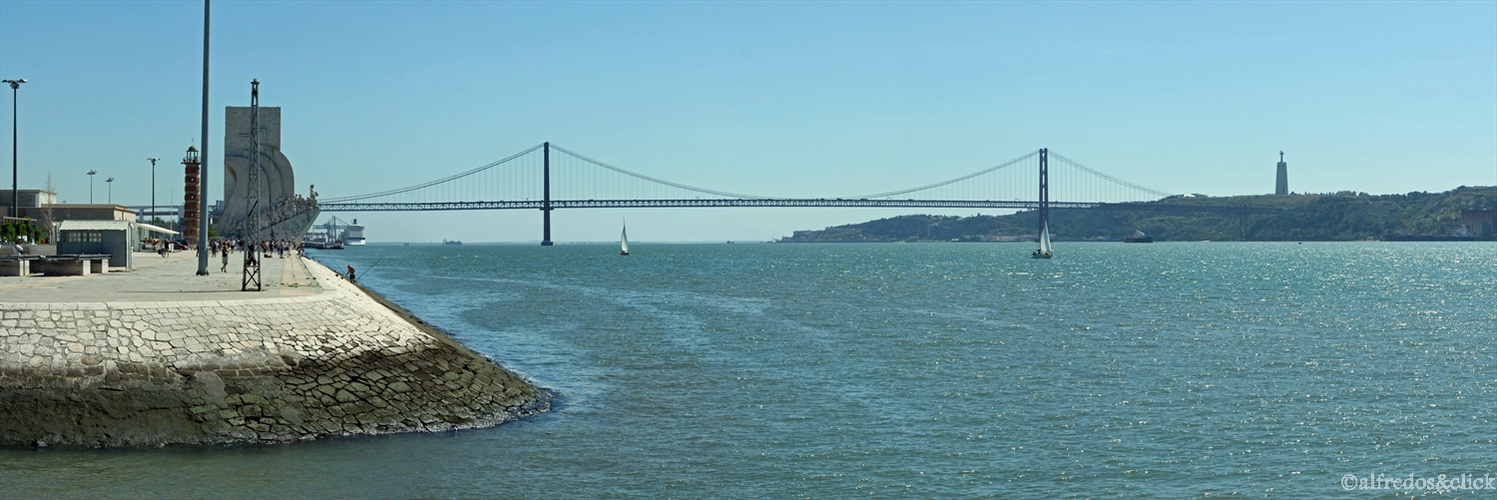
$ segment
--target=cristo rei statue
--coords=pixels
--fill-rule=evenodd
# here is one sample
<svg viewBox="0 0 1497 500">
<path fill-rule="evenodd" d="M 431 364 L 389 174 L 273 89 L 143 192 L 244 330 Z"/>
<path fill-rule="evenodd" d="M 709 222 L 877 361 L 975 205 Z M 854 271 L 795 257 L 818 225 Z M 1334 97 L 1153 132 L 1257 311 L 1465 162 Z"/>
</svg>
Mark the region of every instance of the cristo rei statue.
<svg viewBox="0 0 1497 500">
<path fill-rule="evenodd" d="M 295 193 L 293 169 L 281 150 L 280 107 L 227 107 L 224 149 L 224 208 L 217 225 L 221 237 L 235 239 L 253 237 L 256 241 L 281 240 L 299 242 L 320 214 L 315 191 L 310 189 L 307 198 Z M 256 150 L 251 132 L 252 114 L 258 108 L 260 187 L 254 210 L 258 229 L 255 235 L 247 235 L 251 203 L 250 174 Z"/>
</svg>

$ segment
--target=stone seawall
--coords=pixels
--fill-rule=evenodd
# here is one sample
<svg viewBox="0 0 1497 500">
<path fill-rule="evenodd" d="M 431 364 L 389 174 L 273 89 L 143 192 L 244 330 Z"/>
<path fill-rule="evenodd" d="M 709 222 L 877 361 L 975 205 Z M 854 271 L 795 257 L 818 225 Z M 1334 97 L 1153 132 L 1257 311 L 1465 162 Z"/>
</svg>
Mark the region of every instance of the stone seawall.
<svg viewBox="0 0 1497 500">
<path fill-rule="evenodd" d="M 121 446 L 293 441 L 338 436 L 484 427 L 549 409 L 549 395 L 405 313 L 382 303 L 310 259 L 305 265 L 321 292 L 305 296 L 181 302 L 24 303 L 0 301 L 0 445 Z"/>
</svg>

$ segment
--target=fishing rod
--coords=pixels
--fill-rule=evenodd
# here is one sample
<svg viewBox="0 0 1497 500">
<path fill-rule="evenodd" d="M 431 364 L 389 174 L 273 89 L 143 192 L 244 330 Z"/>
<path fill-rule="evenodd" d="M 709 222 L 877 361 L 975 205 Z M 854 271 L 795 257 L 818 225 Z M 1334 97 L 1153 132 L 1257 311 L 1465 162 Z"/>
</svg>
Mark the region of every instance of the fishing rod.
<svg viewBox="0 0 1497 500">
<path fill-rule="evenodd" d="M 372 269 L 384 260 L 384 259 L 389 257 L 389 254 L 386 254 L 378 259 L 372 264 L 367 268 L 366 267 L 365 276 L 366 276 L 370 273 Z"/>
</svg>

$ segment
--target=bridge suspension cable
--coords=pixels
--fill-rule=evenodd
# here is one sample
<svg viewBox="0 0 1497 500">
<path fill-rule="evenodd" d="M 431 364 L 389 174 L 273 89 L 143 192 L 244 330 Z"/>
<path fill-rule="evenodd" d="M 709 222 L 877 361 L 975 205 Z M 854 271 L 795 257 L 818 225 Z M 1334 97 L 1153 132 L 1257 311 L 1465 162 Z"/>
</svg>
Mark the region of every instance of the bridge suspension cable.
<svg viewBox="0 0 1497 500">
<path fill-rule="evenodd" d="M 321 201 L 328 203 L 339 203 L 356 201 L 405 193 L 449 182 L 476 174 L 510 162 L 542 148 L 545 144 L 540 144 L 505 158 L 467 171 L 424 183 L 407 187 L 372 193 L 358 195 L 329 198 Z"/>
<path fill-rule="evenodd" d="M 1049 157 L 1060 160 L 1070 166 L 1117 184 L 1124 186 L 1156 196 L 1163 197 L 1171 196 L 1173 193 L 1164 192 L 1129 182 L 1098 171 L 1054 152 L 1050 152 Z"/>
<path fill-rule="evenodd" d="M 770 197 L 741 194 L 696 187 L 669 181 L 641 174 L 608 164 L 552 144 L 550 148 L 587 163 L 622 174 L 650 182 L 698 193 L 742 199 L 761 199 Z"/>
<path fill-rule="evenodd" d="M 1038 156 L 1040 152 L 1037 150 L 1026 155 L 986 169 L 966 175 L 940 182 L 917 187 L 881 193 L 850 197 L 851 198 L 865 198 L 870 199 L 883 198 L 933 189 L 950 185 L 990 173 L 1025 162 Z"/>
</svg>

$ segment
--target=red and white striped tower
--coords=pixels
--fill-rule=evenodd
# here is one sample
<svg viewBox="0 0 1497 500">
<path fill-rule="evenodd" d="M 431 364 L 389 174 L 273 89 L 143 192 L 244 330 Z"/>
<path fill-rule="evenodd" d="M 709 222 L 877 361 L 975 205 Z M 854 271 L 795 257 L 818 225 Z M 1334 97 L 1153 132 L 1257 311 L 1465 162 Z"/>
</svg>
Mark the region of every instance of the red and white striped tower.
<svg viewBox="0 0 1497 500">
<path fill-rule="evenodd" d="M 182 163 L 185 167 L 184 190 L 184 222 L 183 226 L 184 236 L 187 241 L 193 241 L 198 238 L 199 231 L 200 205 L 200 191 L 199 187 L 201 159 L 196 146 L 190 146 Z"/>
</svg>

